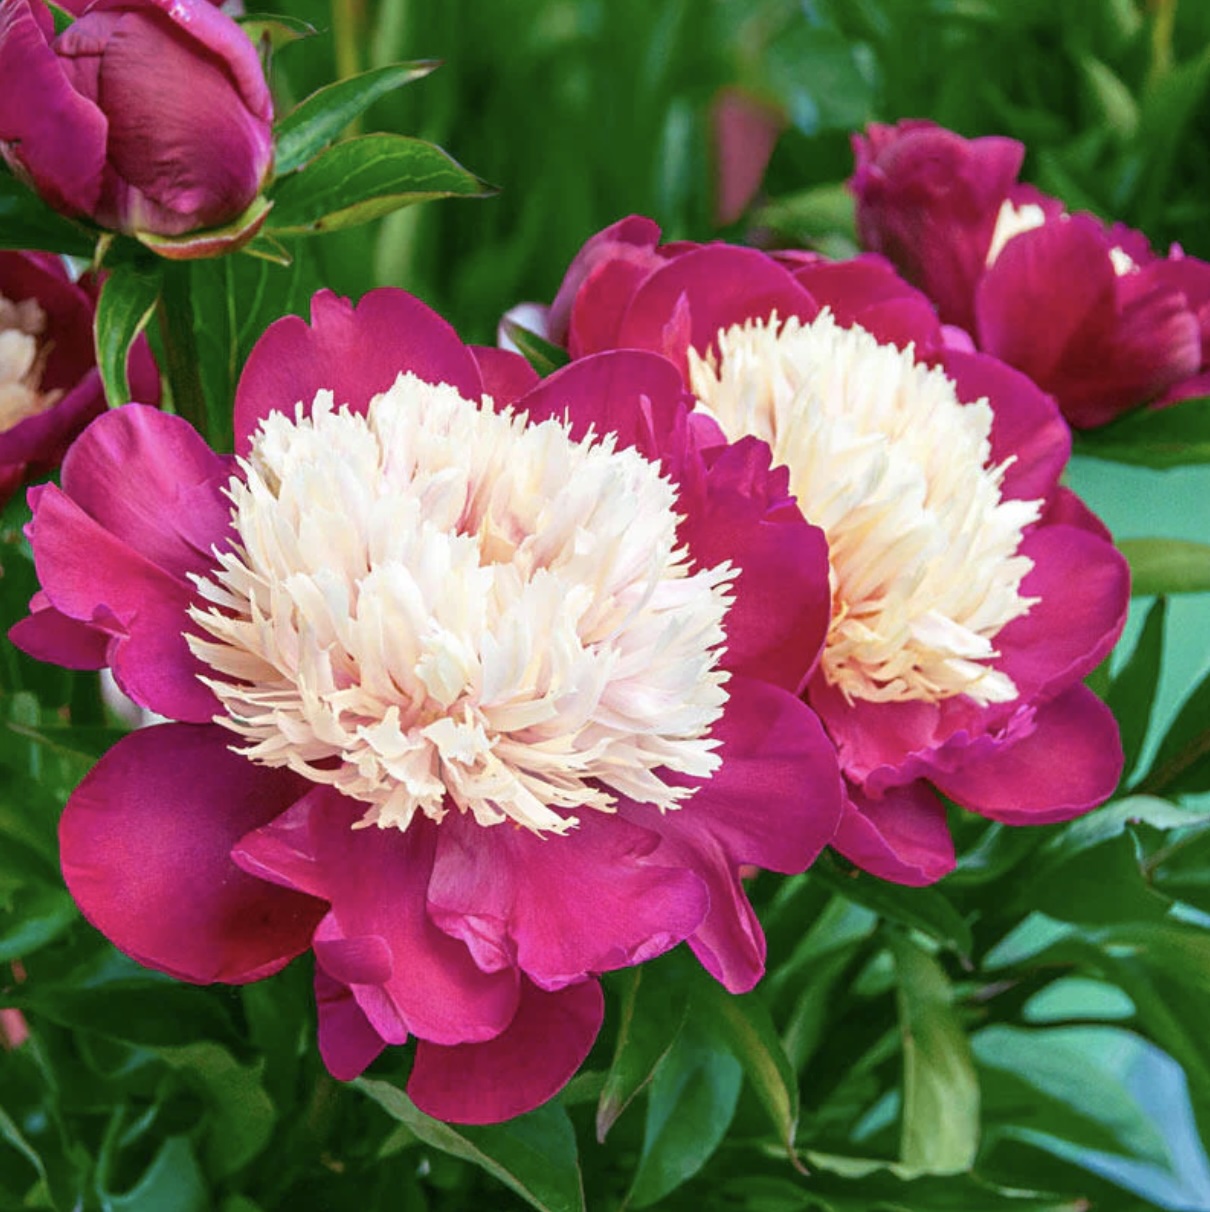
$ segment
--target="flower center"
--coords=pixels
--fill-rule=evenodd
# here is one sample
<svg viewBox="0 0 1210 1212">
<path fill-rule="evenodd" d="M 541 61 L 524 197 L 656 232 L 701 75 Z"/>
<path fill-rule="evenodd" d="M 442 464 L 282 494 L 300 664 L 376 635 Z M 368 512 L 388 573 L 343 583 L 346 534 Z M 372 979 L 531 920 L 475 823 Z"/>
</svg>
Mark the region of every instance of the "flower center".
<svg viewBox="0 0 1210 1212">
<path fill-rule="evenodd" d="M 39 388 L 49 348 L 38 340 L 46 329 L 46 316 L 35 299 L 29 299 L 15 303 L 0 295 L 0 433 L 6 432 L 28 418 L 48 410 L 62 397 L 62 391 L 41 392 Z"/>
<path fill-rule="evenodd" d="M 657 466 L 606 436 L 573 441 L 565 424 L 552 420 L 537 424 L 408 375 L 372 401 L 365 417 L 334 407 L 331 392 L 319 392 L 309 415 L 270 414 L 228 488 L 236 539 L 197 590 L 208 605 L 191 608 L 191 617 L 211 637 L 190 639 L 193 650 L 217 675 L 208 680 L 228 714 L 216 720 L 246 740 L 242 753 L 265 765 L 285 766 L 370 805 L 359 824 L 406 829 L 418 811 L 439 822 L 452 804 L 486 826 L 509 820 L 537 832 L 563 833 L 577 822 L 566 808 L 613 809 L 617 794 L 667 810 L 691 792 L 666 782 L 666 773 L 709 776 L 720 763 L 709 731 L 723 710 L 727 674 L 718 668 L 732 573 L 729 565 L 700 571 L 677 540 L 676 493 Z"/>
<path fill-rule="evenodd" d="M 1039 517 L 1041 503 L 1002 499 L 1001 484 L 1007 464 L 990 466 L 992 411 L 985 399 L 963 405 L 945 374 L 915 362 L 912 351 L 881 344 L 861 327 L 841 328 L 826 310 L 812 322 L 751 321 L 718 333 L 719 354 L 704 359 L 691 351 L 691 385 L 702 409 L 714 416 L 730 440 L 751 433 L 770 444 L 775 462 L 789 466 L 791 487 L 806 517 L 821 527 L 828 538 L 833 594 L 832 619 L 822 658 L 823 675 L 851 700 L 931 702 L 962 694 L 981 704 L 1013 700 L 1018 692 L 1010 678 L 989 664 L 998 654 L 991 641 L 1006 623 L 1026 613 L 1036 599 L 1022 598 L 1018 587 L 1033 563 L 1017 553 L 1024 528 Z"/>
</svg>

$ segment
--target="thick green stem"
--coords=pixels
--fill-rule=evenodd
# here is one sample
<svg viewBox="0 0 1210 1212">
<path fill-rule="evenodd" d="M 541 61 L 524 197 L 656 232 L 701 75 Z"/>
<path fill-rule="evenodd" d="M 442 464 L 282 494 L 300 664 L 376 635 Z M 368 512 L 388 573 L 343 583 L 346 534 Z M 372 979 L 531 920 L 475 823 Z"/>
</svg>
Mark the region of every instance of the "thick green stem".
<svg viewBox="0 0 1210 1212">
<path fill-rule="evenodd" d="M 205 399 L 201 381 L 190 296 L 190 266 L 188 262 L 169 262 L 164 265 L 162 291 L 157 309 L 160 333 L 164 351 L 165 371 L 170 388 L 175 411 L 192 424 L 207 438 L 215 437 L 208 432 Z"/>
</svg>

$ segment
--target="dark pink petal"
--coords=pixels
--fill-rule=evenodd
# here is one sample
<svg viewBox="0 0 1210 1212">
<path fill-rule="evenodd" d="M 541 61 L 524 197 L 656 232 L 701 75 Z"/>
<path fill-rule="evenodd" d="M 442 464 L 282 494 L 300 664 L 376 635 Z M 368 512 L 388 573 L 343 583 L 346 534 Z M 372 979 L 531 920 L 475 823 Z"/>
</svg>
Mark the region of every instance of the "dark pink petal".
<svg viewBox="0 0 1210 1212">
<path fill-rule="evenodd" d="M 37 494 L 31 492 L 35 515 L 27 528 L 41 585 L 55 610 L 83 624 L 95 624 L 112 635 L 107 658 L 120 687 L 140 705 L 174 719 L 198 723 L 210 720 L 218 708 L 213 694 L 198 678 L 207 671 L 189 650 L 183 634 L 191 626 L 186 612 L 193 598 L 189 584 L 169 574 L 103 528 L 57 487 L 48 484 Z"/>
<path fill-rule="evenodd" d="M 569 340 L 573 309 L 582 286 L 598 266 L 612 264 L 628 266 L 635 272 L 627 277 L 636 281 L 657 264 L 659 259 L 655 252 L 661 231 L 655 221 L 632 214 L 590 237 L 572 260 L 548 313 L 548 337 L 554 343 L 570 346 L 574 357 L 609 347 L 590 342 L 586 348 L 574 340 Z"/>
<path fill-rule="evenodd" d="M 69 800 L 60 824 L 61 859 L 66 883 L 86 917 L 119 948 L 146 965 L 192 982 L 244 982 L 271 974 L 306 948 L 325 907 L 321 902 L 244 875 L 231 861 L 230 848 L 240 836 L 281 812 L 306 785 L 290 772 L 256 766 L 229 750 L 230 735 L 218 727 L 171 724 L 138 730 L 125 737 L 98 762 Z"/>
<path fill-rule="evenodd" d="M 967 140 L 930 122 L 906 120 L 893 127 L 875 124 L 852 139 L 857 168 L 848 185 L 856 197 L 856 223 L 863 247 L 886 255 L 907 279 L 935 301 L 943 321 L 974 331 L 973 295 L 984 265 L 1001 205 L 1008 196 L 1024 157 L 1024 145 L 998 136 Z"/>
<path fill-rule="evenodd" d="M 1097 533 L 1082 526 L 1052 525 L 1038 528 L 1026 535 L 1019 552 L 1034 561 L 1034 568 L 1021 583 L 1022 596 L 1041 598 L 1026 615 L 1008 624 L 993 641 L 1002 654 L 995 665 L 1012 678 L 1024 700 L 1054 693 L 1086 675 L 1108 654 L 1122 631 L 1129 603 L 1130 581 L 1129 568 L 1123 556 Z"/>
<path fill-rule="evenodd" d="M 42 4 L 33 0 L 6 0 L 0 7 L 0 96 L 0 146 L 6 159 L 56 209 L 75 215 L 91 213 L 99 196 L 104 165 L 107 123 L 97 106 L 73 89 L 48 42 L 50 16 Z"/>
<path fill-rule="evenodd" d="M 316 885 L 332 906 L 332 916 L 325 924 L 325 942 L 379 939 L 390 958 L 390 976 L 376 985 L 384 1005 L 376 1006 L 365 989 L 354 990 L 378 1032 L 385 1035 L 383 1016 L 391 1011 L 415 1036 L 446 1045 L 490 1039 L 506 1027 L 516 1009 L 518 977 L 514 970 L 482 972 L 465 945 L 441 931 L 428 914 L 427 895 L 440 826 L 417 818 L 405 833 L 393 828 L 353 828 L 365 807 L 330 790 L 308 798 L 309 847 L 318 867 Z M 239 849 L 248 854 L 250 839 L 243 838 Z"/>
<path fill-rule="evenodd" d="M 881 879 L 911 886 L 922 886 L 933 883 L 953 870 L 956 862 L 953 841 L 947 825 L 945 809 L 932 790 L 920 782 L 889 789 L 882 797 L 867 796 L 855 787 L 850 786 L 839 829 L 831 845 L 857 866 Z"/>
<path fill-rule="evenodd" d="M 1117 722 L 1103 701 L 1080 683 L 1038 710 L 1031 735 L 963 762 L 955 771 L 934 775 L 936 786 L 959 804 L 989 818 L 1009 824 L 1042 824 L 1068 820 L 1104 802 L 1113 794 L 1122 773 L 1123 758 Z"/>
<path fill-rule="evenodd" d="M 815 664 L 830 624 L 831 606 L 827 544 L 822 531 L 806 522 L 788 492 L 784 468 L 771 474 L 769 447 L 753 437 L 710 452 L 701 491 L 679 506 L 687 515 L 679 531 L 699 567 L 711 567 L 729 560 L 739 573 L 734 585 L 735 600 L 726 617 L 727 644 L 724 667 L 746 676 L 769 681 L 794 693 L 801 691 Z"/>
<path fill-rule="evenodd" d="M 1086 506 L 1074 492 L 1064 487 L 1059 487 L 1052 497 L 1040 521 L 1041 526 L 1065 525 L 1072 526 L 1086 530 L 1108 543 L 1113 543 L 1112 534 L 1102 521 Z"/>
<path fill-rule="evenodd" d="M 698 873 L 706 882 L 710 897 L 710 913 L 689 941 L 690 948 L 704 968 L 730 992 L 738 994 L 751 991 L 764 975 L 767 946 L 761 925 L 747 897 L 739 871 L 721 847 L 709 844 L 709 838 L 695 853 Z"/>
<path fill-rule="evenodd" d="M 503 1032 L 487 1042 L 446 1047 L 419 1040 L 407 1091 L 418 1107 L 427 1114 L 452 1123 L 495 1123 L 528 1112 L 554 1096 L 571 1078 L 592 1047 L 603 1018 L 603 996 L 595 979 L 550 994 L 524 981 L 517 1013 Z"/>
<path fill-rule="evenodd" d="M 65 616 L 48 604 L 43 593 L 38 593 L 31 603 L 31 614 L 17 622 L 9 631 L 9 638 L 20 650 L 37 659 L 72 669 L 101 669 L 107 665 L 110 632 Z"/>
<path fill-rule="evenodd" d="M 1003 479 L 1003 496 L 1021 500 L 1048 499 L 1070 457 L 1072 441 L 1070 431 L 1052 398 L 1039 389 L 1031 379 L 992 357 L 948 349 L 932 361 L 954 381 L 959 399 L 966 404 L 985 397 L 993 408 L 991 463 L 998 466 L 1011 460 Z"/>
<path fill-rule="evenodd" d="M 440 829 L 429 895 L 429 913 L 446 932 L 463 940 L 485 970 L 514 962 L 539 988 L 554 990 L 582 980 L 586 975 L 630 966 L 659 955 L 687 937 L 700 924 L 709 906 L 704 884 L 694 873 L 664 858 L 658 850 L 660 836 L 616 816 L 583 809 L 578 826 L 561 837 L 542 837 L 504 825 L 487 829 L 468 817 L 448 817 Z"/>
<path fill-rule="evenodd" d="M 760 251 L 725 245 L 708 245 L 670 259 L 642 282 L 630 301 L 618 334 L 618 345 L 625 348 L 647 349 L 670 358 L 684 377 L 688 375 L 687 350 L 691 347 L 703 355 L 715 346 L 718 332 L 751 319 L 767 320 L 774 312 L 783 321 L 792 315 L 809 322 L 819 312 L 819 306 L 786 269 Z"/>
<path fill-rule="evenodd" d="M 470 351 L 478 365 L 483 383 L 483 391 L 492 398 L 498 410 L 510 406 L 539 383 L 539 376 L 526 359 L 519 354 L 505 349 L 481 346 L 470 346 Z"/>
<path fill-rule="evenodd" d="M 339 403 L 363 413 L 372 397 L 390 388 L 400 374 L 411 372 L 425 382 L 451 384 L 467 399 L 478 401 L 484 389 L 476 361 L 451 327 L 423 303 L 399 289 L 383 288 L 367 293 L 356 306 L 324 289 L 312 298 L 311 325 L 295 315 L 285 317 L 270 325 L 253 349 L 241 375 L 235 402 L 236 453 L 246 454 L 261 420 L 275 410 L 292 414 L 297 403 L 310 407 L 318 390 L 330 389 Z"/>
<path fill-rule="evenodd" d="M 668 435 L 685 423 L 688 402 L 680 377 L 666 359 L 646 352 L 625 350 L 594 355 L 574 361 L 545 378 L 516 405 L 534 424 L 551 418 L 570 421 L 572 438 L 580 441 L 590 430 L 599 435 L 616 433 L 620 447 L 633 447 L 649 459 L 659 460 L 668 442 Z"/>
<path fill-rule="evenodd" d="M 317 965 L 314 980 L 315 994 L 318 1013 L 318 1043 L 321 1056 L 327 1069 L 338 1081 L 351 1081 L 358 1077 L 386 1046 L 358 1005 L 350 989 L 327 974 L 321 966 Z"/>
</svg>

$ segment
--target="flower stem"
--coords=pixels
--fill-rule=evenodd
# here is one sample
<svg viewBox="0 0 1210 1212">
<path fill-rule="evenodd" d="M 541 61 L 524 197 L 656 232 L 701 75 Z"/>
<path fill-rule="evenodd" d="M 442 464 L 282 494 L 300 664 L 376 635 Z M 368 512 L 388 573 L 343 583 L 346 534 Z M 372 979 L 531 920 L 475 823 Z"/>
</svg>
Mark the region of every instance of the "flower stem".
<svg viewBox="0 0 1210 1212">
<path fill-rule="evenodd" d="M 163 267 L 162 289 L 157 309 L 160 334 L 164 351 L 165 370 L 175 411 L 207 437 L 213 436 L 207 433 L 205 398 L 201 382 L 190 298 L 190 265 L 186 262 L 167 262 Z"/>
</svg>

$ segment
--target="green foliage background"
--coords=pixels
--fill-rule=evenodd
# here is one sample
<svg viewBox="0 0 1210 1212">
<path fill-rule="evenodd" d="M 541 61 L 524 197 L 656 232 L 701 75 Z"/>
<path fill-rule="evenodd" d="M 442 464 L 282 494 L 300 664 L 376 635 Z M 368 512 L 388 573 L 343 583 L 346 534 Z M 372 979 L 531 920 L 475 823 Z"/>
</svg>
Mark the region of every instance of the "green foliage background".
<svg viewBox="0 0 1210 1212">
<path fill-rule="evenodd" d="M 557 1101 L 511 1124 L 462 1130 L 427 1119 L 403 1095 L 407 1055 L 395 1049 L 350 1087 L 328 1079 L 316 1055 L 307 963 L 246 989 L 185 987 L 126 961 L 79 917 L 58 876 L 55 824 L 66 794 L 121 730 L 102 705 L 95 677 L 52 670 L 0 645 L 0 1006 L 21 1008 L 34 1031 L 24 1048 L 0 1052 L 0 1208 L 139 1212 L 641 1208 L 791 1212 L 1209 1209 L 1210 1022 L 1210 570 L 1206 411 L 1188 410 L 1188 467 L 1154 469 L 1146 437 L 1100 445 L 1075 460 L 1070 480 L 1125 538 L 1141 590 L 1123 648 L 1093 680 L 1120 718 L 1131 764 L 1119 800 L 1071 825 L 1015 831 L 955 813 L 959 871 L 933 889 L 886 886 L 826 857 L 804 877 L 757 879 L 751 891 L 769 938 L 769 975 L 753 995 L 730 999 L 683 953 L 607 978 L 607 1026 L 582 1072 Z M 840 256 L 853 251 L 850 209 L 840 184 L 852 168 L 847 135 L 867 121 L 928 115 L 966 134 L 1009 133 L 1029 143 L 1026 176 L 1045 190 L 1210 258 L 1210 5 L 1193 0 L 617 0 L 300 1 L 279 7 L 319 32 L 278 47 L 273 68 L 280 113 L 330 81 L 403 60 L 442 59 L 440 70 L 375 102 L 359 127 L 433 140 L 499 193 L 410 208 L 311 240 L 280 235 L 290 266 L 244 256 L 191 265 L 187 280 L 206 417 L 221 435 L 240 366 L 264 326 L 324 285 L 354 296 L 377 284 L 401 285 L 429 300 L 470 340 L 492 342 L 499 314 L 520 299 L 547 301 L 585 237 L 631 210 L 653 215 L 671 238 L 803 242 Z M 715 230 L 708 106 L 719 86 L 737 83 L 784 106 L 790 120 L 754 211 L 732 231 Z M 16 502 L 2 516 L 0 606 L 5 628 L 22 613 L 35 582 Z"/>
</svg>

